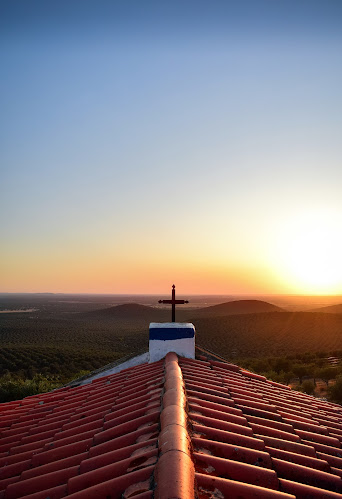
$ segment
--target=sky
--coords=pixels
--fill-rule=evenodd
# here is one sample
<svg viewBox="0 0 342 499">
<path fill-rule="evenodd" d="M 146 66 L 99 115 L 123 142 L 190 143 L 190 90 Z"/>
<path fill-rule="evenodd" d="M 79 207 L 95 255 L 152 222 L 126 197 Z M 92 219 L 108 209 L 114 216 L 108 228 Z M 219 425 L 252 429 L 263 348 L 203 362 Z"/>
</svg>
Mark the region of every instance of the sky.
<svg viewBox="0 0 342 499">
<path fill-rule="evenodd" d="M 0 292 L 154 293 L 167 292 L 174 281 L 181 292 L 204 294 L 342 294 L 342 9 L 341 0 L 144 1 L 138 0 L 49 0 L 0 0 L 0 232 Z"/>
</svg>

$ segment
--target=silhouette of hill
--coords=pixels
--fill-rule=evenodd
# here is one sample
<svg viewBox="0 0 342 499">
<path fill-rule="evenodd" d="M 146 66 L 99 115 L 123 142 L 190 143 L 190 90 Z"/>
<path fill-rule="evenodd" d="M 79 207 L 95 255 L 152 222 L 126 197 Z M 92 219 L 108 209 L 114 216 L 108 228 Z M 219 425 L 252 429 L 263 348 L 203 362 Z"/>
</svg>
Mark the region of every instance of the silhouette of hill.
<svg viewBox="0 0 342 499">
<path fill-rule="evenodd" d="M 89 312 L 83 315 L 98 319 L 114 319 L 133 322 L 140 321 L 151 321 L 149 322 L 167 321 L 171 320 L 171 311 L 166 309 L 162 309 L 135 303 L 125 303 L 127 304 L 118 305 Z"/>
<path fill-rule="evenodd" d="M 342 314 L 342 304 L 336 304 L 338 305 L 334 305 L 323 307 L 310 310 L 310 312 L 329 313 L 338 314 Z"/>
<path fill-rule="evenodd" d="M 264 301 L 256 300 L 237 300 L 199 309 L 193 311 L 191 315 L 194 317 L 219 317 L 231 315 L 235 315 L 256 313 L 277 312 L 285 312 L 285 310 L 279 307 Z"/>
</svg>

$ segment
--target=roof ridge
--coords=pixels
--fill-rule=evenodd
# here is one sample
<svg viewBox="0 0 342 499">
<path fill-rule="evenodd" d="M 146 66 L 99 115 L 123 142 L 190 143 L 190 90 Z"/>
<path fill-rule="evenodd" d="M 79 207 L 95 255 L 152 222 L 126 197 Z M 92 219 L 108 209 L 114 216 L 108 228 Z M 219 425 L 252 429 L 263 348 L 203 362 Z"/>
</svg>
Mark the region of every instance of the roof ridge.
<svg viewBox="0 0 342 499">
<path fill-rule="evenodd" d="M 163 408 L 160 416 L 161 428 L 161 432 L 159 438 L 159 449 L 160 455 L 155 470 L 155 477 L 156 487 L 154 497 L 159 499 L 169 497 L 185 497 L 189 499 L 194 498 L 194 480 L 195 474 L 194 463 L 191 456 L 191 439 L 188 430 L 188 416 L 186 411 L 187 401 L 182 371 L 178 363 L 178 356 L 173 352 L 167 354 L 165 360 L 165 390 L 162 403 Z"/>
</svg>

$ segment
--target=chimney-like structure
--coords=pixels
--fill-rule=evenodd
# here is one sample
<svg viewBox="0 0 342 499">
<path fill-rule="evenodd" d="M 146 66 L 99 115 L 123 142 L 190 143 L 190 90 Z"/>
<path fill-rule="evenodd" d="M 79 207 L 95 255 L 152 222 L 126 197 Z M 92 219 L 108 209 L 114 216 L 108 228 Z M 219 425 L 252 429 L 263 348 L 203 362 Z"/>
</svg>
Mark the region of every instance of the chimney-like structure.
<svg viewBox="0 0 342 499">
<path fill-rule="evenodd" d="M 170 323 L 150 323 L 149 330 L 149 349 L 150 363 L 155 362 L 166 356 L 170 352 L 175 352 L 178 356 L 194 359 L 195 357 L 195 326 L 191 323 L 180 323 L 172 322 Z"/>
</svg>

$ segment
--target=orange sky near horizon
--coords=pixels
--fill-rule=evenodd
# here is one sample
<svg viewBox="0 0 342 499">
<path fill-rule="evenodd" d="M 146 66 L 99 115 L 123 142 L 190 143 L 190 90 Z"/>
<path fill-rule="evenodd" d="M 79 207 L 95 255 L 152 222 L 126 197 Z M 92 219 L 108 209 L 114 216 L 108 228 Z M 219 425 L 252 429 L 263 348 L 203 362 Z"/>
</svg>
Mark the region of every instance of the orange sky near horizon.
<svg viewBox="0 0 342 499">
<path fill-rule="evenodd" d="M 123 255 L 90 254 L 52 253 L 47 254 L 31 255 L 26 254 L 24 258 L 9 260 L 1 271 L 1 292 L 38 292 L 128 294 L 154 294 L 167 292 L 171 283 L 175 282 L 182 293 L 199 294 L 291 294 L 316 295 L 337 295 L 342 293 L 341 278 L 327 283 L 318 279 L 317 283 L 313 280 L 303 278 L 295 271 L 291 273 L 288 266 L 281 267 L 278 260 L 278 266 L 270 260 L 261 264 L 253 266 L 245 262 L 226 263 L 222 262 L 213 263 L 197 257 L 197 261 L 189 259 L 180 261 L 164 258 L 160 255 L 151 255 L 147 257 L 141 254 L 140 258 L 132 259 Z"/>
<path fill-rule="evenodd" d="M 120 269 L 106 268 L 104 272 L 95 265 L 91 270 L 72 264 L 66 275 L 62 275 L 59 268 L 52 269 L 39 275 L 39 264 L 29 269 L 23 268 L 17 280 L 11 271 L 9 277 L 12 285 L 6 287 L 6 292 L 43 292 L 121 294 L 154 294 L 168 291 L 171 281 L 176 283 L 178 288 L 182 293 L 199 294 L 243 294 L 247 292 L 255 294 L 276 291 L 280 292 L 285 291 L 270 285 L 266 287 L 263 281 L 266 274 L 250 269 L 226 269 L 224 273 L 220 268 L 211 269 L 180 267 L 166 270 L 164 266 L 155 266 L 151 268 L 139 268 L 135 265 L 126 268 L 120 264 Z M 27 286 L 22 284 L 24 279 L 31 284 Z"/>
<path fill-rule="evenodd" d="M 263 217 L 263 223 L 253 223 L 250 217 L 240 217 L 239 224 L 233 223 L 224 212 L 218 212 L 215 221 L 210 224 L 202 217 L 201 222 L 206 228 L 204 233 L 198 220 L 194 220 L 191 232 L 187 224 L 180 224 L 172 230 L 166 226 L 160 227 L 158 237 L 153 237 L 153 229 L 143 230 L 138 224 L 129 232 L 126 228 L 120 238 L 97 228 L 95 237 L 91 237 L 86 232 L 81 236 L 72 232 L 31 239 L 30 244 L 19 245 L 15 248 L 3 244 L 0 268 L 1 282 L 0 292 L 36 292 L 146 294 L 161 293 L 175 282 L 182 293 L 201 294 L 277 294 L 336 295 L 342 294 L 342 267 L 340 257 L 342 253 L 342 235 L 336 228 L 342 225 L 342 213 L 333 207 L 317 206 L 298 213 L 277 213 L 276 217 Z"/>
</svg>

